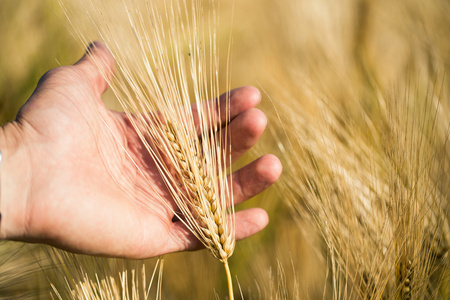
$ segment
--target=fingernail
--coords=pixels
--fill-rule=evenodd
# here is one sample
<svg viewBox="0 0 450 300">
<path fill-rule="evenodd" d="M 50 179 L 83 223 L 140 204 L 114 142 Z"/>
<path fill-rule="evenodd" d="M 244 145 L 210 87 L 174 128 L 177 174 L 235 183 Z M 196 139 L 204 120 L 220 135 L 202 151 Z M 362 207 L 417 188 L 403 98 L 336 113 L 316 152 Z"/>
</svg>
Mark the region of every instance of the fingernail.
<svg viewBox="0 0 450 300">
<path fill-rule="evenodd" d="M 88 54 L 92 53 L 96 46 L 95 47 L 95 43 L 91 42 L 91 44 L 90 42 L 86 50 L 86 54 Z"/>
</svg>

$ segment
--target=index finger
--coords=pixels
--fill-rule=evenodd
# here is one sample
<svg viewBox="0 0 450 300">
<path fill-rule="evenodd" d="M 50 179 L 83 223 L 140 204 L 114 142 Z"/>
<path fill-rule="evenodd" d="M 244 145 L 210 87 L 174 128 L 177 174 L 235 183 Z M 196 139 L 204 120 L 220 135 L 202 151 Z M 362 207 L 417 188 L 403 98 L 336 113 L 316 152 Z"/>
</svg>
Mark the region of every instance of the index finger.
<svg viewBox="0 0 450 300">
<path fill-rule="evenodd" d="M 206 115 L 207 120 L 211 120 L 207 128 L 203 128 L 203 130 L 216 126 L 223 127 L 228 122 L 232 120 L 237 116 L 248 109 L 255 107 L 261 100 L 261 94 L 259 90 L 252 86 L 245 86 L 234 89 L 229 92 L 223 94 L 217 99 L 211 99 L 202 103 L 202 111 L 213 115 Z M 199 135 L 201 132 L 200 119 L 200 115 L 197 104 L 195 102 L 191 107 L 195 125 L 195 126 Z M 229 97 L 229 104 L 227 98 Z"/>
</svg>

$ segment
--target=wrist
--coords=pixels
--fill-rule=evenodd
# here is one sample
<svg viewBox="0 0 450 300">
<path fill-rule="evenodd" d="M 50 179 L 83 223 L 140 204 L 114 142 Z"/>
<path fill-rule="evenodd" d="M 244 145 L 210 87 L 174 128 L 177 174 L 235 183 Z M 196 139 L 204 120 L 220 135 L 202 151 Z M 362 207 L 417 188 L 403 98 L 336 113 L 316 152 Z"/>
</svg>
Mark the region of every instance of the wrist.
<svg viewBox="0 0 450 300">
<path fill-rule="evenodd" d="M 0 239 L 7 239 L 22 240 L 27 231 L 27 202 L 31 179 L 31 166 L 25 142 L 20 126 L 17 122 L 11 122 L 0 128 L 0 149 L 2 153 L 2 161 L 0 165 L 1 178 L 0 185 L 0 214 L 1 212 L 0 235 Z"/>
</svg>

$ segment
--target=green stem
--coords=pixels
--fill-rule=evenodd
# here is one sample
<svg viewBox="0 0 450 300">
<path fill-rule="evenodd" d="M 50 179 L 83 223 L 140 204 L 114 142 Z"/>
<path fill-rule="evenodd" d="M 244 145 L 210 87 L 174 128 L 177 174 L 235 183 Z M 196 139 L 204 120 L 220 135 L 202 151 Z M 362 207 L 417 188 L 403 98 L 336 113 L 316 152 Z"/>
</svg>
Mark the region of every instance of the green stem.
<svg viewBox="0 0 450 300">
<path fill-rule="evenodd" d="M 228 261 L 225 261 L 224 264 L 225 269 L 227 277 L 228 288 L 229 296 L 229 300 L 234 300 L 234 296 L 232 282 L 231 273 L 229 268 Z"/>
</svg>

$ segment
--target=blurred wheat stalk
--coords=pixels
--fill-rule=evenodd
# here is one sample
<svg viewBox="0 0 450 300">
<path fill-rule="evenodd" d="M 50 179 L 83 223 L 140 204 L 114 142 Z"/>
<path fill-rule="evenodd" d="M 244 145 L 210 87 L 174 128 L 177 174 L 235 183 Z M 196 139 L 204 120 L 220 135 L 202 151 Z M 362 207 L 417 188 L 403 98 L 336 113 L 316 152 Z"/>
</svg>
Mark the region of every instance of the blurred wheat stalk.
<svg viewBox="0 0 450 300">
<path fill-rule="evenodd" d="M 136 261 L 131 260 L 102 258 L 89 256 L 77 255 L 55 249 L 46 249 L 47 256 L 51 258 L 53 264 L 56 277 L 50 284 L 53 290 L 51 295 L 53 299 L 71 299 L 75 300 L 80 299 L 92 300 L 101 299 L 161 299 L 161 289 L 164 259 L 142 261 L 144 260 Z"/>
<path fill-rule="evenodd" d="M 322 81 L 303 75 L 308 71 L 302 71 L 303 57 L 287 56 L 291 67 L 285 70 L 289 88 L 285 90 L 270 86 L 284 131 L 279 128 L 273 129 L 285 161 L 282 189 L 288 203 L 298 214 L 298 219 L 309 219 L 317 224 L 326 243 L 330 272 L 330 290 L 328 295 L 334 299 L 449 299 L 450 258 L 448 253 L 450 240 L 450 144 L 450 115 L 448 79 L 439 68 L 445 55 L 440 56 L 430 52 L 420 53 L 424 48 L 419 47 L 404 59 L 412 59 L 396 71 L 396 75 L 389 81 L 379 75 L 380 62 L 370 56 L 368 41 L 375 38 L 373 26 L 376 4 L 369 1 L 350 1 L 357 8 L 348 23 L 357 24 L 345 39 L 339 36 L 325 35 L 336 41 L 332 49 L 318 45 L 306 47 L 311 53 L 309 64 L 313 65 L 319 52 L 329 59 L 326 67 L 316 64 L 317 68 L 311 72 L 312 76 L 322 77 Z M 346 27 L 334 20 L 328 20 L 322 25 L 328 34 L 337 26 Z M 291 41 L 292 52 L 302 48 L 303 37 Z M 292 9 L 291 23 L 302 14 L 300 9 Z"/>
<path fill-rule="evenodd" d="M 293 115 L 288 126 L 296 129 L 288 135 L 292 144 L 284 147 L 288 168 L 283 185 L 292 206 L 302 218 L 309 217 L 317 222 L 327 245 L 330 260 L 333 299 L 357 298 L 362 299 L 445 299 L 445 286 L 448 282 L 450 262 L 448 255 L 449 243 L 449 205 L 450 167 L 448 138 L 450 127 L 438 99 L 440 91 L 432 88 L 422 95 L 413 88 L 404 94 L 394 94 L 387 103 L 380 95 L 377 114 L 364 116 L 364 122 L 356 126 L 347 115 L 345 119 L 334 108 L 334 104 L 322 103 L 322 122 L 308 122 L 304 125 L 298 115 Z"/>
</svg>

